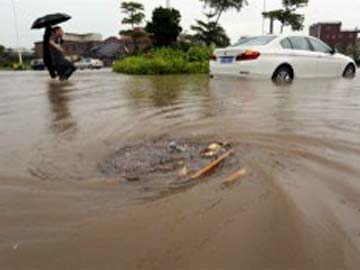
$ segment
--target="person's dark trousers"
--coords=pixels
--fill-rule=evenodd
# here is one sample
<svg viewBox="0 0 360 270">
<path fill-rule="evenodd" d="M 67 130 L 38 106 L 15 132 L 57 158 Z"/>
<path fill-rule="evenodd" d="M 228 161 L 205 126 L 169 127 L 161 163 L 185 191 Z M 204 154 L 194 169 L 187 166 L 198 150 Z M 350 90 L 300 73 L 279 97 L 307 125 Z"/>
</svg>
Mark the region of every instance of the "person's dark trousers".
<svg viewBox="0 0 360 270">
<path fill-rule="evenodd" d="M 53 64 L 56 70 L 57 75 L 58 75 L 60 80 L 66 80 L 70 78 L 70 77 L 76 69 L 76 67 L 69 61 L 62 56 L 60 55 L 53 55 Z"/>
</svg>

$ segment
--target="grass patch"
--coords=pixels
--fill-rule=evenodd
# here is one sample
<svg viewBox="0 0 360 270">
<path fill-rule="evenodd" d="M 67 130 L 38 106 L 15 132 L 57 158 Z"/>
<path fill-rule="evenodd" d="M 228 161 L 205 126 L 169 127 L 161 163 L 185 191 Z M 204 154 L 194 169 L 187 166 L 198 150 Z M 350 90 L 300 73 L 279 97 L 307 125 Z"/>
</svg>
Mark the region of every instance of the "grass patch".
<svg viewBox="0 0 360 270">
<path fill-rule="evenodd" d="M 135 56 L 131 56 L 115 62 L 113 66 L 113 71 L 120 73 L 140 75 L 173 74 L 184 74 L 209 73 L 209 56 L 213 49 L 206 47 L 192 47 L 186 52 L 177 49 L 167 48 L 155 49 L 152 53 Z"/>
</svg>

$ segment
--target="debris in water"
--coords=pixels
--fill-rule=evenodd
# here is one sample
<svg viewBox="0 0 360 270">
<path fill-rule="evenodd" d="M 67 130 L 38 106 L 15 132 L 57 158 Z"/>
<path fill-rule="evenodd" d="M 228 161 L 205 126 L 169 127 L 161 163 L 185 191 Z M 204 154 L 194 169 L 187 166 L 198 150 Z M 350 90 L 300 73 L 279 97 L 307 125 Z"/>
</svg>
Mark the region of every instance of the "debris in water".
<svg viewBox="0 0 360 270">
<path fill-rule="evenodd" d="M 227 186 L 230 185 L 234 183 L 242 177 L 246 175 L 247 173 L 247 169 L 245 168 L 240 170 L 239 170 L 233 173 L 227 177 L 223 183 L 223 185 Z"/>
<path fill-rule="evenodd" d="M 13 246 L 13 250 L 15 250 L 15 251 L 19 248 L 20 244 L 21 243 L 17 243 Z"/>
<path fill-rule="evenodd" d="M 214 144 L 211 144 L 206 148 L 202 154 L 203 157 L 210 158 L 215 156 L 220 152 L 221 148 L 222 148 L 220 144 L 216 143 L 212 143 Z"/>
<path fill-rule="evenodd" d="M 191 177 L 193 180 L 197 179 L 201 177 L 213 169 L 227 158 L 233 153 L 233 150 L 231 150 L 227 152 L 214 161 L 209 164 L 205 167 L 200 170 Z"/>
<path fill-rule="evenodd" d="M 167 139 L 161 138 L 150 141 L 144 141 L 131 145 L 122 147 L 116 151 L 106 160 L 100 165 L 100 169 L 106 179 L 123 179 L 124 181 L 131 182 L 139 181 L 146 182 L 150 180 L 164 183 L 173 181 L 179 184 L 178 178 L 190 180 L 200 178 L 212 170 L 234 152 L 227 143 L 215 142 L 209 143 L 183 138 L 174 139 L 172 138 Z"/>
<path fill-rule="evenodd" d="M 195 171 L 204 166 L 207 162 L 201 156 L 201 152 L 206 146 L 206 144 L 185 139 L 156 139 L 158 140 L 140 142 L 132 145 L 122 147 L 116 151 L 104 162 L 100 164 L 100 169 L 105 177 L 112 178 L 118 176 L 125 179 L 130 182 L 137 181 L 143 181 L 156 178 L 157 179 L 165 178 L 170 179 L 176 179 L 180 170 L 187 166 L 187 171 Z"/>
<path fill-rule="evenodd" d="M 178 176 L 180 177 L 184 177 L 188 175 L 188 170 L 187 166 L 185 166 L 179 171 Z"/>
<path fill-rule="evenodd" d="M 206 158 L 210 158 L 218 156 L 218 155 L 223 153 L 225 151 L 230 149 L 230 145 L 226 142 L 217 142 L 215 143 L 211 143 L 207 148 L 202 151 L 202 157 Z"/>
<path fill-rule="evenodd" d="M 168 145 L 168 148 L 169 152 L 175 152 L 182 153 L 186 151 L 186 146 L 182 146 L 178 145 L 179 144 L 175 141 L 171 141 Z"/>
</svg>

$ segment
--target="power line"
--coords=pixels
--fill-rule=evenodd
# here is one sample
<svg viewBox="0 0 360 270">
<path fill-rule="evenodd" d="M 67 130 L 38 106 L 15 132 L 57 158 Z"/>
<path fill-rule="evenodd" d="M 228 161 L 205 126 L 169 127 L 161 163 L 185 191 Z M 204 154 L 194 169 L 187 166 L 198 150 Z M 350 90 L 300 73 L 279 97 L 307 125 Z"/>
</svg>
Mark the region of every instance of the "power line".
<svg viewBox="0 0 360 270">
<path fill-rule="evenodd" d="M 16 47 L 18 51 L 19 60 L 19 64 L 22 64 L 22 55 L 21 51 L 19 47 L 19 32 L 17 16 L 16 7 L 15 2 L 14 1 L 16 0 L 11 0 L 12 7 L 13 9 L 14 21 L 16 36 Z"/>
</svg>

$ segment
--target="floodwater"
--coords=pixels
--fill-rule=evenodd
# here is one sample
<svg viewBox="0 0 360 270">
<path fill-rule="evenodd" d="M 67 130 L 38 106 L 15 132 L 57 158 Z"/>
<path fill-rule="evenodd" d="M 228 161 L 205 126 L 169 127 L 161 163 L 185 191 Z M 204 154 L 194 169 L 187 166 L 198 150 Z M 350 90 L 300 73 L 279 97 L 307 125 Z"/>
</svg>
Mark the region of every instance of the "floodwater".
<svg viewBox="0 0 360 270">
<path fill-rule="evenodd" d="M 170 76 L 134 77 L 115 74 L 108 70 L 79 72 L 67 83 L 50 82 L 45 72 L 0 72 L 0 270 L 95 269 L 279 269 L 360 269 L 360 79 L 297 80 L 291 86 L 277 86 L 266 80 L 210 79 L 206 76 Z M 247 174 L 229 188 L 223 188 L 222 182 L 230 172 L 222 170 L 197 181 L 195 185 L 185 189 L 168 189 L 168 183 L 153 179 L 143 182 L 115 182 L 106 180 L 98 166 L 119 148 L 142 141 L 150 141 L 164 136 L 228 142 L 235 146 L 236 154 L 242 157 L 239 168 L 246 168 Z"/>
</svg>

